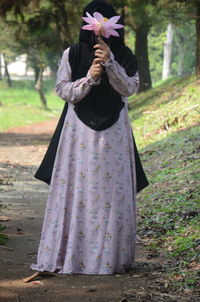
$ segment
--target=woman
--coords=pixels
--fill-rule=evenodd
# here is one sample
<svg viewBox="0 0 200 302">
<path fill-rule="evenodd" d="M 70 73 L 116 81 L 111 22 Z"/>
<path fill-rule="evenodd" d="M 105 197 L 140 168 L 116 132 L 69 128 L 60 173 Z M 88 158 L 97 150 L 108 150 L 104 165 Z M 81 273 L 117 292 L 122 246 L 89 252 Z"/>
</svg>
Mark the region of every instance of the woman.
<svg viewBox="0 0 200 302">
<path fill-rule="evenodd" d="M 40 275 L 48 273 L 73 274 L 106 274 L 123 273 L 132 268 L 135 257 L 136 231 L 136 192 L 147 186 L 148 182 L 143 171 L 138 157 L 134 154 L 135 146 L 128 114 L 128 108 L 127 97 L 137 92 L 139 83 L 136 60 L 130 49 L 125 46 L 123 29 L 118 30 L 120 37 L 111 37 L 107 39 L 97 38 L 93 32 L 81 29 L 78 43 L 64 51 L 58 71 L 57 76 L 56 92 L 66 103 L 56 131 L 41 166 L 34 177 L 50 183 L 50 187 L 36 264 L 32 264 L 31 269 L 38 271 L 29 278 L 24 279 L 25 283 Z M 108 19 L 116 15 L 113 7 L 104 1 L 97 0 L 91 2 L 84 10 L 83 14 L 84 18 L 87 12 L 91 14 L 98 12 Z M 139 189 L 136 178 L 139 175 L 144 181 Z M 140 173 L 136 176 L 136 160 L 140 167 Z M 52 174 L 49 167 L 53 163 Z"/>
</svg>

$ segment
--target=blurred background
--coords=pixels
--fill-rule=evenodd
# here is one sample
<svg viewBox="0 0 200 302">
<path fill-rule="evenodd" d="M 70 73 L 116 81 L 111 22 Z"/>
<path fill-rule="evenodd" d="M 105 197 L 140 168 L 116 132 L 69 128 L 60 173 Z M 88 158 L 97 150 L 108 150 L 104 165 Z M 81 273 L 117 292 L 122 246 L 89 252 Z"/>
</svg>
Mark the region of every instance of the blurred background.
<svg viewBox="0 0 200 302">
<path fill-rule="evenodd" d="M 1 91 L 0 102 L 1 107 L 0 116 L 0 131 L 16 125 L 22 125 L 43 120 L 49 117 L 57 115 L 63 105 L 53 93 L 58 65 L 63 52 L 69 45 L 77 41 L 81 23 L 82 10 L 89 1 L 81 0 L 34 0 L 30 1 L 24 0 L 0 0 L 0 87 Z M 118 13 L 124 17 L 126 37 L 126 43 L 137 56 L 140 79 L 140 93 L 153 88 L 170 78 L 179 77 L 195 74 L 200 77 L 199 57 L 200 47 L 200 38 L 199 1 L 141 0 L 116 0 L 108 2 L 113 4 Z M 23 115 L 22 119 L 16 121 L 13 112 L 9 112 L 9 104 L 15 105 L 15 110 L 19 110 Z M 37 114 L 30 116 L 30 109 L 27 113 L 27 106 L 37 110 Z"/>
<path fill-rule="evenodd" d="M 126 286 L 130 286 L 130 292 L 134 293 L 135 301 L 199 301 L 200 224 L 199 189 L 200 143 L 200 0 L 109 0 L 125 21 L 125 42 L 137 56 L 140 85 L 139 92 L 129 98 L 129 115 L 141 160 L 150 184 L 137 195 L 138 205 L 138 228 L 137 233 L 142 243 L 139 247 L 138 260 L 141 270 L 131 284 L 128 279 Z M 81 0 L 0 0 L 0 195 L 0 247 L 4 252 L 0 267 L 4 281 L 3 285 L 9 298 L 11 292 L 15 292 L 17 301 L 19 289 L 18 284 L 9 281 L 27 273 L 27 266 L 34 254 L 35 248 L 34 238 L 38 237 L 42 220 L 47 191 L 33 176 L 42 160 L 65 102 L 55 95 L 56 74 L 63 51 L 78 40 L 83 8 L 91 1 Z M 27 295 L 24 301 L 31 301 L 32 292 L 26 288 L 23 295 Z M 97 294 L 107 295 L 108 290 L 106 278 L 105 285 Z M 28 228 L 35 234 L 33 240 L 25 236 Z M 12 262 L 8 250 L 2 248 L 3 244 L 8 244 L 12 251 Z M 46 293 L 41 286 L 41 301 L 46 301 Z M 111 291 L 117 295 L 116 278 Z M 149 269 L 154 261 L 156 269 Z M 53 286 L 57 294 L 57 282 Z M 22 263 L 27 263 L 22 270 Z M 49 291 L 50 299 L 53 291 Z"/>
</svg>

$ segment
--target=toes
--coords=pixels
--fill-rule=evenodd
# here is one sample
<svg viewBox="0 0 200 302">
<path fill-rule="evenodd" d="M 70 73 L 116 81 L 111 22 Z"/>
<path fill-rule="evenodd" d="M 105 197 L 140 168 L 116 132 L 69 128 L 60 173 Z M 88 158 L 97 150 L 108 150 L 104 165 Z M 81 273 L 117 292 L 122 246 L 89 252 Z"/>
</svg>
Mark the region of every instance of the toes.
<svg viewBox="0 0 200 302">
<path fill-rule="evenodd" d="M 40 275 L 40 272 L 37 272 L 32 275 L 28 277 L 24 278 L 23 277 L 23 282 L 26 283 L 27 283 L 33 280 Z"/>
</svg>

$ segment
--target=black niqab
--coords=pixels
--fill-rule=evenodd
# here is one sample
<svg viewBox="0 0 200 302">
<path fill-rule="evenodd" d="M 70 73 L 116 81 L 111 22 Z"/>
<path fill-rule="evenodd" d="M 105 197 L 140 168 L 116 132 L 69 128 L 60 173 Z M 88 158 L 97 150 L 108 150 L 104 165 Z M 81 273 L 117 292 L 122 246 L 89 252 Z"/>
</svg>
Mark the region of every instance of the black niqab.
<svg viewBox="0 0 200 302">
<path fill-rule="evenodd" d="M 92 87 L 88 95 L 79 102 L 74 105 L 74 109 L 79 119 L 89 127 L 97 131 L 105 130 L 113 125 L 118 120 L 120 112 L 125 105 L 120 94 L 111 86 L 106 72 L 104 68 L 101 78 L 100 84 Z M 69 56 L 69 61 L 72 72 L 72 81 L 85 77 L 95 57 L 94 52 L 94 45 L 98 43 L 94 32 L 81 29 L 78 43 L 70 47 Z M 137 70 L 137 64 L 135 56 L 128 47 L 125 46 L 124 39 L 124 28 L 118 30 L 120 37 L 111 37 L 108 39 L 104 38 L 104 40 L 109 46 L 114 55 L 115 59 L 125 70 L 128 76 L 133 76 Z M 117 15 L 112 6 L 104 1 L 96 0 L 88 4 L 83 11 L 83 16 L 86 16 L 86 12 L 90 13 L 92 16 L 94 12 L 99 12 L 108 19 L 116 15 Z M 118 23 L 123 24 L 122 19 Z M 82 26 L 86 24 L 83 20 Z"/>
<path fill-rule="evenodd" d="M 34 176 L 35 178 L 40 180 L 48 184 L 51 184 L 52 175 L 55 159 L 57 152 L 60 138 L 64 123 L 68 108 L 68 102 L 65 103 L 63 110 L 56 128 L 50 142 L 46 152 L 42 161 Z M 120 34 L 120 38 L 111 37 L 110 42 L 110 47 L 119 63 L 126 69 L 127 74 L 132 75 L 136 72 L 137 67 L 135 57 L 129 49 L 124 46 L 123 29 L 118 30 Z M 147 179 L 141 163 L 140 158 L 135 141 L 133 133 L 132 132 L 133 137 L 134 151 L 136 167 L 136 186 L 137 184 L 136 192 L 138 192 L 145 188 L 149 183 Z M 80 44 L 82 42 L 88 45 L 90 51 L 93 50 L 93 46 L 96 42 L 93 34 L 93 40 L 89 38 L 90 43 L 86 42 L 88 41 L 88 36 L 92 32 L 81 30 L 80 35 L 80 40 L 79 46 L 75 46 L 75 58 L 77 58 L 77 48 L 81 50 Z M 97 5 L 94 10 L 98 9 L 99 12 L 103 14 L 105 12 L 100 9 L 103 9 L 104 1 L 96 0 L 89 4 L 90 9 L 94 4 Z M 121 53 L 117 54 L 117 49 L 121 49 Z M 122 47 L 118 48 L 119 41 Z M 104 15 L 107 17 L 111 17 L 112 15 Z M 126 54 L 123 58 L 123 51 Z M 84 15 L 87 8 L 87 6 L 84 11 Z M 130 56 L 130 60 L 126 59 Z M 82 104 L 81 100 L 78 104 Z M 110 6 L 110 11 L 113 10 Z M 122 21 L 118 22 L 122 24 Z M 108 8 L 108 4 L 106 7 Z M 115 14 L 115 12 L 112 13 Z"/>
</svg>

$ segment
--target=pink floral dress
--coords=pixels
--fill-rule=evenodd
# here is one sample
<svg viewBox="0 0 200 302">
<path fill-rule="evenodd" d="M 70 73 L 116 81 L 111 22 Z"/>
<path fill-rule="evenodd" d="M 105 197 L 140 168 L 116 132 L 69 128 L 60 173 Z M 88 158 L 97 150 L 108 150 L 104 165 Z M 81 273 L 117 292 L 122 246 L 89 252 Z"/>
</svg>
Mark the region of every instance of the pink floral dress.
<svg viewBox="0 0 200 302">
<path fill-rule="evenodd" d="M 127 98 L 138 90 L 139 82 L 138 72 L 132 77 L 128 77 L 124 69 L 116 62 L 112 53 L 109 60 L 104 64 L 111 84 L 121 95 L 125 105 L 121 111 L 119 119 L 115 124 L 103 131 L 95 131 L 84 124 L 76 115 L 73 104 L 80 101 L 90 90 L 93 85 L 98 85 L 100 80 L 95 82 L 89 73 L 83 78 L 71 83 L 71 70 L 68 59 L 69 48 L 63 54 L 57 75 L 56 92 L 64 101 L 68 101 L 69 105 L 62 131 L 55 160 L 45 213 L 36 263 L 31 265 L 32 270 L 55 272 L 62 274 L 105 274 L 124 273 L 131 268 L 135 258 L 136 230 L 136 182 L 134 152 L 131 125 L 128 115 Z"/>
</svg>

